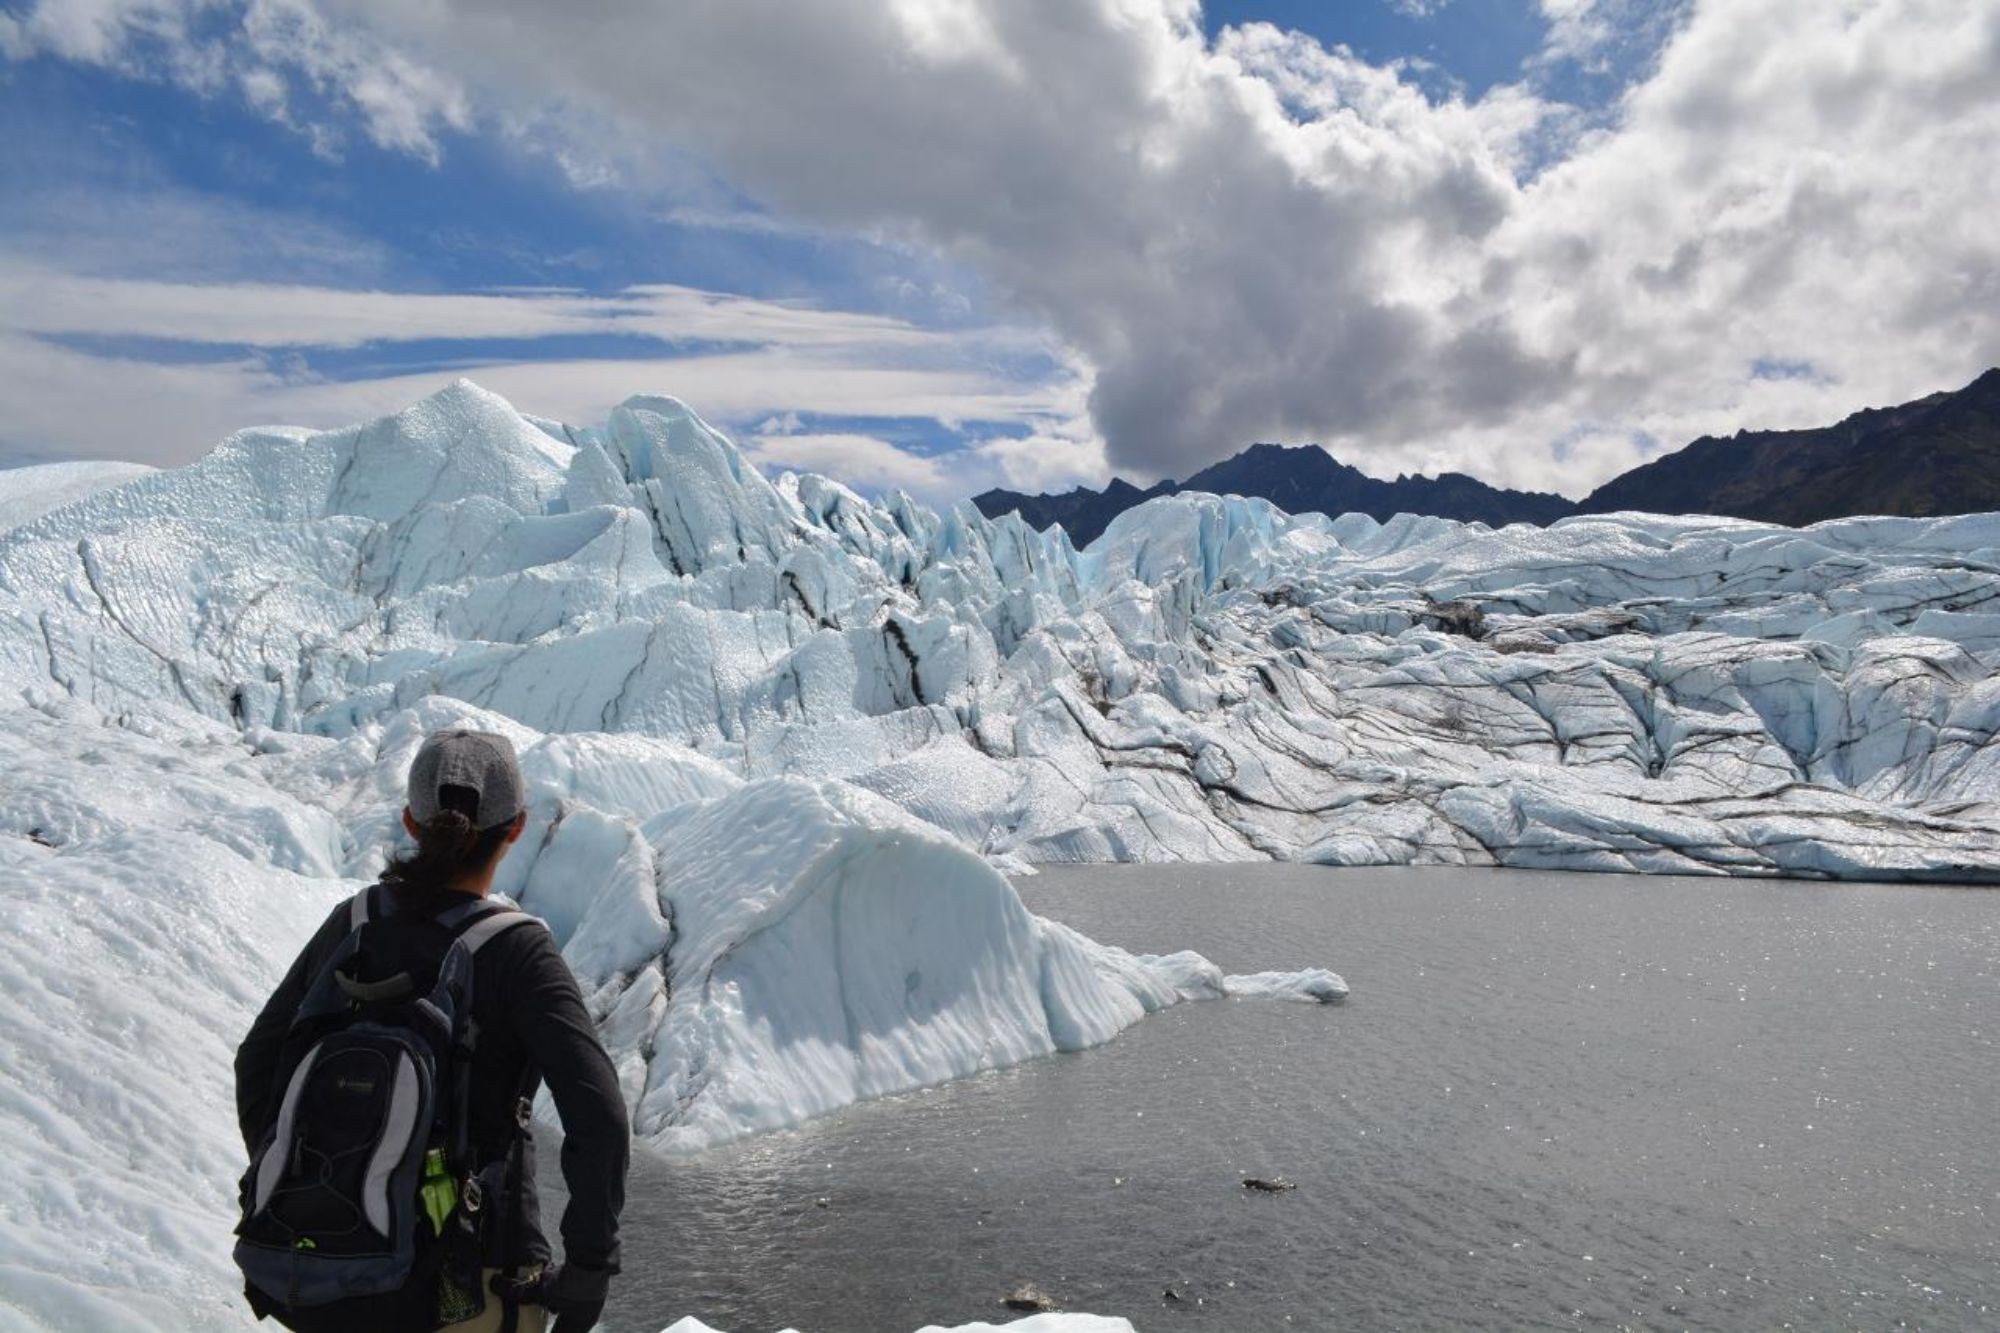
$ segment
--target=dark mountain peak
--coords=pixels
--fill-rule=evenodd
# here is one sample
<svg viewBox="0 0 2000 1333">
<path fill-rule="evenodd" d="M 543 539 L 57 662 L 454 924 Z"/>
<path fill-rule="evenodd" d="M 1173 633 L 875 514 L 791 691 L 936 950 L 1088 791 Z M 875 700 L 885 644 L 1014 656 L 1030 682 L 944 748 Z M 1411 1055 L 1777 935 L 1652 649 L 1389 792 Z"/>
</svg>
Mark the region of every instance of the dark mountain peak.
<svg viewBox="0 0 2000 1333">
<path fill-rule="evenodd" d="M 1293 445 L 1271 442 L 1260 442 L 1253 444 L 1232 457 L 1210 466 L 1214 468 L 1254 461 L 1266 463 L 1275 462 L 1321 468 L 1346 467 L 1323 446 L 1315 443 Z"/>
<path fill-rule="evenodd" d="M 1172 481 L 1163 481 L 1143 490 L 1122 478 L 1114 477 L 1101 492 L 1080 486 L 1068 492 L 1032 495 L 997 488 L 972 497 L 972 502 L 986 517 L 993 518 L 1017 511 L 1030 526 L 1040 530 L 1059 523 L 1079 548 L 1095 539 L 1116 515 L 1160 494 L 1170 494 L 1176 489 Z"/>
<path fill-rule="evenodd" d="M 1314 444 L 1290 445 L 1277 442 L 1255 442 L 1227 461 L 1239 461 L 1246 458 L 1295 458 L 1312 453 L 1326 454 L 1321 446 Z"/>
<path fill-rule="evenodd" d="M 997 489 L 973 498 L 988 517 L 1017 511 L 1037 529 L 1060 522 L 1078 546 L 1088 545 L 1118 513 L 1159 495 L 1196 491 L 1264 498 L 1290 513 L 1365 513 L 1383 522 L 1402 512 L 1503 526 L 1515 522 L 1547 524 L 1568 515 L 1628 509 L 1662 513 L 1715 514 L 1791 524 L 1861 513 L 1933 515 L 2000 510 L 2000 366 L 1959 390 L 1939 393 L 1897 406 L 1861 409 L 1833 426 L 1797 431 L 1738 431 L 1729 436 L 1707 436 L 1606 483 L 1579 505 L 1557 494 L 1499 489 L 1464 473 L 1404 474 L 1385 482 L 1340 461 L 1320 446 L 1258 442 L 1176 484 L 1167 480 L 1144 489 L 1117 477 L 1100 492 L 1083 487 L 1061 495 L 1028 496 Z"/>
<path fill-rule="evenodd" d="M 1707 513 L 1797 526 L 1858 514 L 1932 516 L 2000 510 L 2000 368 L 1994 368 L 1959 390 L 1936 393 L 1903 405 L 1859 410 L 1832 426 L 1800 430 L 1740 432 L 1729 438 L 1702 437 L 1683 449 L 1633 469 L 1593 492 L 1580 506 L 1583 513 L 1635 509 L 1672 513 Z"/>
<path fill-rule="evenodd" d="M 1292 512 L 1302 512 L 1316 507 L 1304 498 L 1318 491 L 1347 486 L 1366 480 L 1362 473 L 1340 462 L 1318 444 L 1290 446 L 1272 443 L 1258 443 L 1187 478 L 1178 489 L 1263 497 Z"/>
<path fill-rule="evenodd" d="M 1383 522 L 1401 512 L 1436 515 L 1500 526 L 1513 522 L 1548 523 L 1572 511 L 1572 503 L 1560 496 L 1500 490 L 1463 474 L 1449 473 L 1440 477 L 1402 476 L 1391 482 L 1374 478 L 1339 460 L 1317 444 L 1289 445 L 1260 441 L 1177 484 L 1166 480 L 1144 490 L 1116 477 L 1100 492 L 1082 487 L 1062 495 L 1027 496 L 998 489 L 973 498 L 976 506 L 990 517 L 1017 511 L 1037 529 L 1060 522 L 1077 545 L 1088 545 L 1118 513 L 1157 496 L 1192 491 L 1263 498 L 1291 513 L 1366 513 Z"/>
<path fill-rule="evenodd" d="M 1956 394 L 1935 395 L 1950 401 L 1950 405 L 1964 407 L 1976 407 L 1989 411 L 2000 410 L 2000 366 L 1985 372 Z"/>
</svg>

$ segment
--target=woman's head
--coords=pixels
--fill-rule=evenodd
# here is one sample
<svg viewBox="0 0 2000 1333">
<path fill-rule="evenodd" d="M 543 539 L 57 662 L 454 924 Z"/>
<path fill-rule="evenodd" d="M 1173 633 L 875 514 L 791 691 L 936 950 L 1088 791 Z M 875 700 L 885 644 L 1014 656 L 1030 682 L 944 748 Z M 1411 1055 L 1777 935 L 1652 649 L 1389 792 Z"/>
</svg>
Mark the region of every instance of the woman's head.
<svg viewBox="0 0 2000 1333">
<path fill-rule="evenodd" d="M 482 890 L 508 845 L 519 837 L 525 822 L 525 793 L 513 747 L 505 737 L 491 733 L 457 729 L 431 734 L 420 748 L 409 774 L 408 803 L 403 814 L 404 827 L 417 844 L 414 851 L 392 859 L 384 877 L 403 884 L 479 886 Z"/>
</svg>

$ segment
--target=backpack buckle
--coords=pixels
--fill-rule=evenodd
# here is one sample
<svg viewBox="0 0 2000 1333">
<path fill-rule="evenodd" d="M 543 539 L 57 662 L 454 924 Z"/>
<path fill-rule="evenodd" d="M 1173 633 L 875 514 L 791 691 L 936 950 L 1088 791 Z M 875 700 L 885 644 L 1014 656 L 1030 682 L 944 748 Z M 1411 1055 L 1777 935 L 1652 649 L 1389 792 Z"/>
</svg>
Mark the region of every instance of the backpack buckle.
<svg viewBox="0 0 2000 1333">
<path fill-rule="evenodd" d="M 461 1190 L 461 1202 L 465 1212 L 469 1215 L 476 1215 L 483 1207 L 483 1188 L 477 1173 L 467 1174 Z"/>
</svg>

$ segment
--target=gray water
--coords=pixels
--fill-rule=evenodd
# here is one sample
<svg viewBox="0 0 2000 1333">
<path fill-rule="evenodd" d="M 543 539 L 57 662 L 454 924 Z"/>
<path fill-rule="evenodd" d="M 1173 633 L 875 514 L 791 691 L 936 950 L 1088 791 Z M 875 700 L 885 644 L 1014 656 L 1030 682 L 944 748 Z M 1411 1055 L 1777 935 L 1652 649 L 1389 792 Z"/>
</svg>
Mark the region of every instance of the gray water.
<svg viewBox="0 0 2000 1333">
<path fill-rule="evenodd" d="M 1976 890 L 1453 871 L 1206 866 L 1066 868 L 1019 882 L 1028 905 L 1105 941 L 1149 952 L 1193 946 L 1232 971 L 1328 964 L 1354 988 L 1344 1007 L 1238 1000 L 1185 1005 L 1145 1021 L 1107 1046 L 880 1102 L 684 1162 L 638 1161 L 608 1328 L 651 1332 L 681 1313 L 729 1330 L 897 1330 L 1010 1316 L 997 1303 L 1017 1282 L 1032 1281 L 1067 1309 L 1128 1316 L 1141 1330 L 1472 1328 L 2000 1328 L 2000 1166 L 1994 1116 L 2000 1085 L 2000 897 Z M 1286 1177 L 1297 1190 L 1263 1195 L 1241 1186 L 1245 1175 Z"/>
</svg>

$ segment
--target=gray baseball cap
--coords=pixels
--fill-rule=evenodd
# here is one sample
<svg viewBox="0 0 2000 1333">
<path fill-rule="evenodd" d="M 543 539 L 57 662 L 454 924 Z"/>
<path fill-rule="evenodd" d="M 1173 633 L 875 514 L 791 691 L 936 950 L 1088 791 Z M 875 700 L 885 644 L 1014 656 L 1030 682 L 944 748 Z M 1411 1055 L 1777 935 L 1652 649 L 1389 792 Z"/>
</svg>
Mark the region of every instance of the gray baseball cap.
<svg viewBox="0 0 2000 1333">
<path fill-rule="evenodd" d="M 468 788 L 479 794 L 474 824 L 482 832 L 511 820 L 525 809 L 525 790 L 512 743 L 501 734 L 455 728 L 428 735 L 411 765 L 408 782 L 408 806 L 413 817 L 422 824 L 441 811 L 440 789 L 448 785 Z"/>
</svg>

